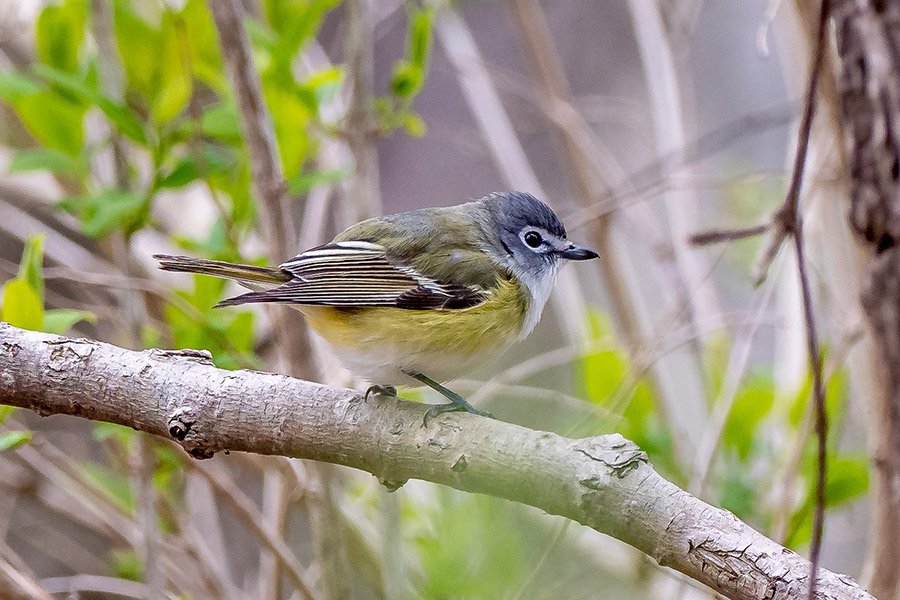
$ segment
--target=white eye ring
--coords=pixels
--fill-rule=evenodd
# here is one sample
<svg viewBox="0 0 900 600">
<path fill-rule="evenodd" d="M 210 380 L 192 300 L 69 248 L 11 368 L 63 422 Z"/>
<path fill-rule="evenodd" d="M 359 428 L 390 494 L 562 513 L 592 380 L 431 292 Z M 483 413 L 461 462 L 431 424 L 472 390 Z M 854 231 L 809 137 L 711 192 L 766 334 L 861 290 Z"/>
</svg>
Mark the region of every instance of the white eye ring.
<svg viewBox="0 0 900 600">
<path fill-rule="evenodd" d="M 539 232 L 532 230 L 526 232 L 522 235 L 522 239 L 525 244 L 529 247 L 533 249 L 537 249 L 544 243 L 544 239 Z"/>
</svg>

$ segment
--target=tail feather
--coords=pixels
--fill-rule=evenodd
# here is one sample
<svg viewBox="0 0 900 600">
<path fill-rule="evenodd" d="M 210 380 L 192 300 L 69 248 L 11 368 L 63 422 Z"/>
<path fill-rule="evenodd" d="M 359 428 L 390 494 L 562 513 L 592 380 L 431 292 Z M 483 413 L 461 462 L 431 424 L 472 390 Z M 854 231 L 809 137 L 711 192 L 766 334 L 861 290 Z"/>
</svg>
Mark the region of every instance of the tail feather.
<svg viewBox="0 0 900 600">
<path fill-rule="evenodd" d="M 252 303 L 277 302 L 281 301 L 279 297 L 272 294 L 266 291 L 255 291 L 246 293 L 233 297 L 222 300 L 213 306 L 213 308 L 220 308 L 245 304 Z"/>
<path fill-rule="evenodd" d="M 152 256 L 159 261 L 161 269 L 167 271 L 196 273 L 234 280 L 248 288 L 256 290 L 267 289 L 278 286 L 292 279 L 292 275 L 283 269 L 262 267 L 182 256 L 164 255 L 160 254 Z M 220 305 L 232 305 L 220 303 Z M 245 302 L 235 302 L 239 304 Z"/>
</svg>

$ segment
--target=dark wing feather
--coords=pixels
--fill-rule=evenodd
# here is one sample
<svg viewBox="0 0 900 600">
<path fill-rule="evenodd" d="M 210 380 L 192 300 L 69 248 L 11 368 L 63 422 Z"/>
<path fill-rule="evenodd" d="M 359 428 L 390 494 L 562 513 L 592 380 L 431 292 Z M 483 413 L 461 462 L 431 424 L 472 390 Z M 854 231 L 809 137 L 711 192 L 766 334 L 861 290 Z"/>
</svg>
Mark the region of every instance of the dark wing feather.
<svg viewBox="0 0 900 600">
<path fill-rule="evenodd" d="M 415 309 L 462 309 L 471 307 L 481 303 L 485 300 L 485 291 L 477 290 L 463 286 L 446 285 L 442 287 L 448 294 L 437 294 L 432 290 L 419 286 L 398 296 L 395 305 L 400 308 Z"/>
<path fill-rule="evenodd" d="M 407 309 L 463 309 L 479 304 L 486 299 L 487 291 L 479 287 L 440 282 L 421 275 L 412 267 L 399 264 L 388 257 L 382 247 L 368 242 L 347 241 L 323 245 L 306 251 L 278 267 L 291 274 L 292 279 L 271 290 L 249 293 L 220 302 L 217 306 L 228 306 L 256 302 L 270 302 L 294 304 L 352 307 L 377 306 L 390 306 Z"/>
</svg>

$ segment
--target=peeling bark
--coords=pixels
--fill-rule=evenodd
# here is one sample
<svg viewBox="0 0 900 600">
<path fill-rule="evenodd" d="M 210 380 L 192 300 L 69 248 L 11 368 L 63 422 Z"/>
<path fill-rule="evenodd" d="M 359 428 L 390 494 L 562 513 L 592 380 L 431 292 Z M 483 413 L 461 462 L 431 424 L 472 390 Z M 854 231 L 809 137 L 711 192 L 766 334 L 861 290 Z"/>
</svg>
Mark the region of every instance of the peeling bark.
<svg viewBox="0 0 900 600">
<path fill-rule="evenodd" d="M 617 434 L 575 440 L 469 414 L 445 414 L 423 427 L 421 405 L 390 398 L 363 399 L 358 393 L 268 373 L 216 369 L 206 352 L 154 350 L 135 352 L 98 342 L 25 331 L 0 323 L 0 403 L 27 408 L 44 415 L 64 414 L 117 423 L 175 440 L 196 458 L 207 458 L 224 449 L 314 459 L 353 467 L 370 472 L 391 489 L 416 478 L 525 503 L 568 518 L 627 542 L 657 560 L 735 600 L 787 599 L 804 597 L 810 566 L 807 560 L 761 535 L 730 513 L 707 504 L 659 476 L 640 449 Z M 817 598 L 835 600 L 872 600 L 852 579 L 819 569 Z"/>
</svg>

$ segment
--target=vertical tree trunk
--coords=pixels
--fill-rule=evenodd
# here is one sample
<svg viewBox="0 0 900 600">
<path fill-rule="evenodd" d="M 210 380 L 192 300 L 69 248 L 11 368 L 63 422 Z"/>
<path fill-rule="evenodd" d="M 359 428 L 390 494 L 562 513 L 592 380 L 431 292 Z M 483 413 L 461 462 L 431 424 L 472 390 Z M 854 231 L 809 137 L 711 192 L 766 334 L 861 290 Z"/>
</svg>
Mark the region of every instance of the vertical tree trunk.
<svg viewBox="0 0 900 600">
<path fill-rule="evenodd" d="M 873 342 L 880 393 L 871 400 L 872 422 L 871 444 L 874 469 L 872 481 L 873 517 L 868 572 L 870 593 L 883 600 L 896 600 L 900 575 L 900 437 L 900 246 L 900 125 L 900 3 L 880 0 L 835 0 L 833 11 L 840 62 L 840 91 L 842 119 L 850 156 L 851 186 L 849 218 L 851 227 L 870 253 L 861 299 L 863 310 Z"/>
</svg>

